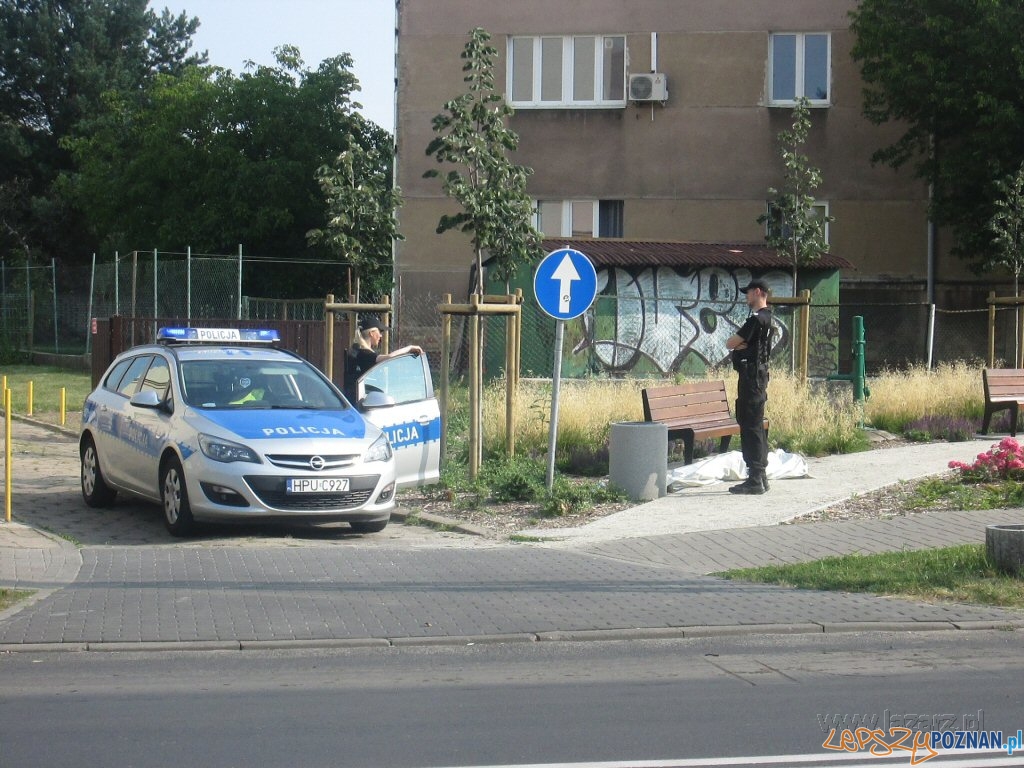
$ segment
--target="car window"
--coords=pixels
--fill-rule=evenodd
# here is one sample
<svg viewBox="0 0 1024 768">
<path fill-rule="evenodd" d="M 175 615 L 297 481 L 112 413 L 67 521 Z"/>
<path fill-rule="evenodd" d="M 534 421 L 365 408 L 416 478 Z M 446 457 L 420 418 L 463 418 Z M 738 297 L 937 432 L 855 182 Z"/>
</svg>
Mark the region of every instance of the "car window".
<svg viewBox="0 0 1024 768">
<path fill-rule="evenodd" d="M 119 383 L 133 360 L 133 358 L 128 358 L 116 364 L 111 371 L 104 382 L 104 388 L 110 391 L 117 391 Z"/>
<path fill-rule="evenodd" d="M 157 392 L 161 401 L 165 400 L 167 396 L 170 380 L 170 372 L 169 367 L 165 359 L 160 356 L 155 356 L 141 383 L 138 391 L 142 391 L 151 390 Z"/>
<path fill-rule="evenodd" d="M 264 408 L 300 408 L 339 409 L 347 407 L 334 390 L 305 363 L 300 361 L 262 361 L 229 359 L 216 360 L 183 361 L 181 365 L 186 402 L 195 407 L 208 408 L 255 409 Z"/>
<path fill-rule="evenodd" d="M 128 397 L 135 393 L 140 382 L 152 359 L 152 355 L 141 355 L 132 359 L 129 367 L 117 386 L 117 392 Z"/>
<path fill-rule="evenodd" d="M 428 390 L 427 382 L 424 375 L 424 365 L 420 356 L 404 355 L 397 358 L 381 361 L 366 373 L 362 379 L 367 393 L 375 391 L 384 392 L 395 399 L 396 404 L 419 402 L 433 396 L 433 392 Z"/>
</svg>

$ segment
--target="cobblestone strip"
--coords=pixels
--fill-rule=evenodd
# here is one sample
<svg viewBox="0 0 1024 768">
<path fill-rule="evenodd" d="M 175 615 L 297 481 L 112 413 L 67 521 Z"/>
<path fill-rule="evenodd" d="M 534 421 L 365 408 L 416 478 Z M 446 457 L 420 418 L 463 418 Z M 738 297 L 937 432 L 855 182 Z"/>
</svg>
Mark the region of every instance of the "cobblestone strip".
<svg viewBox="0 0 1024 768">
<path fill-rule="evenodd" d="M 928 605 L 864 595 L 790 590 L 766 585 L 746 585 L 587 555 L 525 547 L 500 550 L 340 551 L 330 548 L 200 549 L 138 547 L 86 549 L 79 580 L 0 623 L 0 643 L 115 643 L 119 642 L 276 641 L 465 637 L 650 628 L 864 623 L 877 626 L 904 623 L 1004 622 L 1021 615 L 997 609 L 951 605 Z"/>
<path fill-rule="evenodd" d="M 1019 522 L 1024 516 L 1019 509 L 942 511 L 909 515 L 901 518 L 758 527 L 632 538 L 591 544 L 576 550 L 627 562 L 664 565 L 694 574 L 707 574 L 737 568 L 810 561 L 826 557 L 860 552 L 865 554 L 946 546 L 958 543 L 984 543 L 986 525 Z"/>
</svg>

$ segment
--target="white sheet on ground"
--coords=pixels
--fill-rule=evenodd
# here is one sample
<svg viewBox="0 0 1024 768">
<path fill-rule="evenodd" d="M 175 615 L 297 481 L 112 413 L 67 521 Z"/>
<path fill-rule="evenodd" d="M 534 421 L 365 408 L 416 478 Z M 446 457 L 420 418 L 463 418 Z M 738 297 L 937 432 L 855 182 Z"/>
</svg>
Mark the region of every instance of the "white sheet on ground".
<svg viewBox="0 0 1024 768">
<path fill-rule="evenodd" d="M 717 454 L 691 464 L 678 467 L 670 471 L 667 480 L 667 489 L 669 493 L 678 492 L 688 487 L 703 486 L 723 481 L 742 480 L 747 477 L 747 469 L 740 451 L 732 451 L 722 454 Z M 768 465 L 765 471 L 769 479 L 780 479 L 806 477 L 808 473 L 806 460 L 801 455 L 788 453 L 781 449 L 777 449 L 768 453 Z"/>
</svg>

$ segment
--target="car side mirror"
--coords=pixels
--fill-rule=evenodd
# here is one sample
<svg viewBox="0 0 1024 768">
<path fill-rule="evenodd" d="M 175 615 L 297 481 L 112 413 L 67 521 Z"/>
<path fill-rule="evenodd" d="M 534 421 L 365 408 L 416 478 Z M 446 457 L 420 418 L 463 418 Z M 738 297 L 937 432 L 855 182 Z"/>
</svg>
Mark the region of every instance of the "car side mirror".
<svg viewBox="0 0 1024 768">
<path fill-rule="evenodd" d="M 375 391 L 367 393 L 365 397 L 360 402 L 361 408 L 368 410 L 393 406 L 396 404 L 395 398 L 393 396 L 380 392 Z"/>
<path fill-rule="evenodd" d="M 130 400 L 130 404 L 136 407 L 142 408 L 159 409 L 164 408 L 164 401 L 156 391 L 152 390 L 146 390 L 138 392 L 131 396 Z"/>
</svg>

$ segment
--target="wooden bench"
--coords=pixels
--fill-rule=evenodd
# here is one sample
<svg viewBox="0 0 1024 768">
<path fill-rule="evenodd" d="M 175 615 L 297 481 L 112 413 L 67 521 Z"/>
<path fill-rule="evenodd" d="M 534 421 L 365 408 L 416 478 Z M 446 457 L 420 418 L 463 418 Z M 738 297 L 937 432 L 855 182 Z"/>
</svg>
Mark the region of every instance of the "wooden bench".
<svg viewBox="0 0 1024 768">
<path fill-rule="evenodd" d="M 740 428 L 730 410 L 724 380 L 691 382 L 673 386 L 642 389 L 644 416 L 646 421 L 664 423 L 668 428 L 669 440 L 682 439 L 684 443 L 685 464 L 693 463 L 695 439 L 720 438 L 719 453 L 728 451 L 732 435 L 740 435 Z M 767 432 L 769 420 L 765 417 L 764 425 Z"/>
<path fill-rule="evenodd" d="M 987 434 L 993 414 L 999 411 L 1010 410 L 1010 436 L 1016 436 L 1018 412 L 1020 405 L 1024 403 L 1024 369 L 983 369 L 983 376 L 984 395 L 985 399 L 983 424 L 980 434 Z"/>
</svg>

